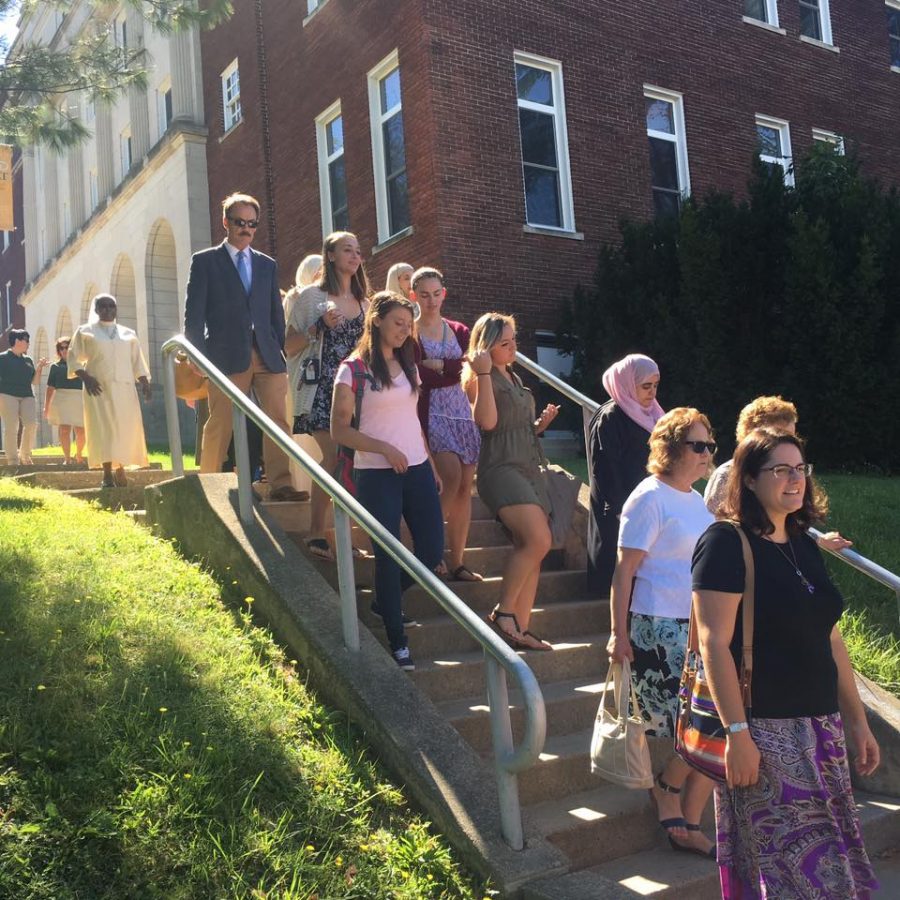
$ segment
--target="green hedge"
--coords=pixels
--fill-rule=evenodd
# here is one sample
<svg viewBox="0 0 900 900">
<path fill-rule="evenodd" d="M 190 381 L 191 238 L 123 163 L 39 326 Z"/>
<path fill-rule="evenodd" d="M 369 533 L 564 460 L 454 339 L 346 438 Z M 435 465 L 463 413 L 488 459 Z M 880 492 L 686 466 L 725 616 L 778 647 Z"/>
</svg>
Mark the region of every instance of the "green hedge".
<svg viewBox="0 0 900 900">
<path fill-rule="evenodd" d="M 795 188 L 785 186 L 782 170 L 755 159 L 746 201 L 716 191 L 685 203 L 679 217 L 621 223 L 621 241 L 601 247 L 593 286 L 578 289 L 564 310 L 560 330 L 575 359 L 575 378 L 592 397 L 605 398 L 599 379 L 608 364 L 631 351 L 651 355 L 661 368 L 660 400 L 664 408 L 690 404 L 709 414 L 724 452 L 730 454 L 737 413 L 746 402 L 761 394 L 780 394 L 796 403 L 812 460 L 832 468 L 898 469 L 900 453 L 900 195 L 861 175 L 857 161 L 821 146 L 797 166 Z"/>
</svg>

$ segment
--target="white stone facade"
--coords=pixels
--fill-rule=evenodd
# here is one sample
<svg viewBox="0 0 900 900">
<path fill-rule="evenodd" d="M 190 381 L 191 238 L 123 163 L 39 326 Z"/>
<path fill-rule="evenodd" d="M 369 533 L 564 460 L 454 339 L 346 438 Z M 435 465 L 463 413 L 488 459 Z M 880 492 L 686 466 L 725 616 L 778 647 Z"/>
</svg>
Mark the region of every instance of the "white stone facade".
<svg viewBox="0 0 900 900">
<path fill-rule="evenodd" d="M 111 292 L 119 302 L 119 321 L 137 331 L 156 382 L 160 374 L 159 347 L 166 338 L 182 330 L 184 289 L 192 252 L 210 244 L 209 204 L 199 36 L 196 30 L 169 35 L 156 34 L 129 6 L 98 17 L 87 3 L 79 3 L 66 16 L 42 3 L 24 20 L 12 54 L 20 41 L 70 41 L 87 28 L 108 27 L 128 48 L 143 47 L 147 50 L 147 90 L 129 89 L 111 106 L 94 105 L 85 97 L 73 98 L 68 108 L 90 128 L 92 136 L 77 148 L 60 155 L 45 147 L 23 148 L 24 220 L 27 285 L 19 301 L 24 307 L 34 355 L 55 359 L 54 341 L 87 320 L 91 298 L 98 292 Z M 145 410 L 145 428 L 150 442 L 161 442 L 165 435 L 160 384 L 154 401 Z M 39 443 L 49 443 L 54 437 L 45 422 L 39 430 Z"/>
</svg>

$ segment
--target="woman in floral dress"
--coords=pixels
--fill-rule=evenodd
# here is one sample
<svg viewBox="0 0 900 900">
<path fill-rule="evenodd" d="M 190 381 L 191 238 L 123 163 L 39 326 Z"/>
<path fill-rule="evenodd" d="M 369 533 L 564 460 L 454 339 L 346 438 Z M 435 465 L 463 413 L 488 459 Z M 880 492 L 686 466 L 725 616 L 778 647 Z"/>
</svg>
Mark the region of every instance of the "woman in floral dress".
<svg viewBox="0 0 900 900">
<path fill-rule="evenodd" d="M 323 249 L 323 273 L 319 283 L 303 289 L 292 307 L 287 325 L 285 347 L 287 356 L 291 358 L 302 352 L 317 337 L 322 340 L 320 375 L 310 413 L 295 416 L 293 428 L 294 434 L 311 434 L 322 452 L 322 465 L 329 473 L 335 469 L 336 450 L 330 435 L 331 406 L 335 375 L 341 362 L 349 356 L 361 338 L 369 288 L 357 237 L 350 232 L 334 232 L 325 239 Z M 324 534 L 331 505 L 327 494 L 313 482 L 311 496 L 311 522 L 307 546 L 311 553 L 325 559 L 334 558 Z"/>
<path fill-rule="evenodd" d="M 470 570 L 462 561 L 471 519 L 471 494 L 480 448 L 480 433 L 472 418 L 471 406 L 459 382 L 469 342 L 469 330 L 465 325 L 441 317 L 441 309 L 446 293 L 442 275 L 437 269 L 426 267 L 414 271 L 411 280 L 412 294 L 421 311 L 417 325 L 421 358 L 418 363 L 421 386 L 418 408 L 420 420 L 443 484 L 441 501 L 449 547 L 447 571 L 451 580 L 480 581 L 483 576 Z"/>
</svg>

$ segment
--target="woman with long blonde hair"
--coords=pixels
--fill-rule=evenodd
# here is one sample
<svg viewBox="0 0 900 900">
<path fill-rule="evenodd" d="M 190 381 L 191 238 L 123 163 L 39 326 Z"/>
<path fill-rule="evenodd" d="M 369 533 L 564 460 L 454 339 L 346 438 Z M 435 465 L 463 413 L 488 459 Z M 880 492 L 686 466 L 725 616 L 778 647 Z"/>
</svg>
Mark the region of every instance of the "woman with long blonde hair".
<svg viewBox="0 0 900 900">
<path fill-rule="evenodd" d="M 469 348 L 469 363 L 463 375 L 463 386 L 473 407 L 473 418 L 483 434 L 477 470 L 477 484 L 480 497 L 512 535 L 513 549 L 504 569 L 500 600 L 488 619 L 503 638 L 516 649 L 553 650 L 552 645 L 532 632 L 529 627 L 543 559 L 551 547 L 551 534 L 548 519 L 551 509 L 541 465 L 546 463 L 538 438 L 558 414 L 559 407 L 549 403 L 536 419 L 534 398 L 512 369 L 516 353 L 515 319 L 496 312 L 479 317 L 472 330 Z"/>
</svg>

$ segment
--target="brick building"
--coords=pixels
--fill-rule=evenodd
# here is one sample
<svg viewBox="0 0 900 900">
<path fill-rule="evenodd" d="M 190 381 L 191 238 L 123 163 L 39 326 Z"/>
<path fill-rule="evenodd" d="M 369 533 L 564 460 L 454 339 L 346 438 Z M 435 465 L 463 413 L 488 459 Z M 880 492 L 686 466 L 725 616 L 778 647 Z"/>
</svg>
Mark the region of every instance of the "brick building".
<svg viewBox="0 0 900 900">
<path fill-rule="evenodd" d="M 615 238 L 620 216 L 643 217 L 678 203 L 681 195 L 716 188 L 742 193 L 756 148 L 775 164 L 787 164 L 819 138 L 858 153 L 866 171 L 896 185 L 900 179 L 900 1 L 890 0 L 737 0 L 699 4 L 517 1 L 443 3 L 427 0 L 258 0 L 237 6 L 233 20 L 201 37 L 208 116 L 212 233 L 220 231 L 218 199 L 236 187 L 255 192 L 266 206 L 257 245 L 277 253 L 285 286 L 302 256 L 316 249 L 332 225 L 344 225 L 359 234 L 373 283 L 381 287 L 387 268 L 396 261 L 438 264 L 449 276 L 448 310 L 470 321 L 488 306 L 514 310 L 527 328 L 555 328 L 559 303 L 592 274 L 600 241 Z M 230 77 L 239 108 L 222 96 Z"/>
</svg>

